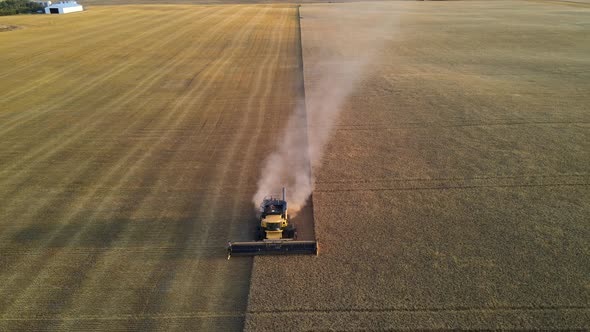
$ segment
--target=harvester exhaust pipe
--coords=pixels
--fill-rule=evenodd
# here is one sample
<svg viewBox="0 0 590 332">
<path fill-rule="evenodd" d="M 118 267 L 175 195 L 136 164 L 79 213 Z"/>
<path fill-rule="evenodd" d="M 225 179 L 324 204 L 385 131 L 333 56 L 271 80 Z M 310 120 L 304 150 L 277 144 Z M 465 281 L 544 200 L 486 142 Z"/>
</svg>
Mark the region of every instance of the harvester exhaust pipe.
<svg viewBox="0 0 590 332">
<path fill-rule="evenodd" d="M 287 201 L 286 196 L 286 189 L 284 186 L 282 189 L 282 200 L 286 202 Z"/>
</svg>

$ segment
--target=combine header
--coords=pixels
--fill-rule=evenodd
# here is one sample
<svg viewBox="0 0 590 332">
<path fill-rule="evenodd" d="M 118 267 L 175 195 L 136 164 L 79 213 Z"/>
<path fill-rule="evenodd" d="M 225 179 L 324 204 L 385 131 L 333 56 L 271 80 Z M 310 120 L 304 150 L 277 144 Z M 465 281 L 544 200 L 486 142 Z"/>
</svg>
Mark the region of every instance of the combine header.
<svg viewBox="0 0 590 332">
<path fill-rule="evenodd" d="M 256 241 L 234 242 L 229 242 L 227 250 L 228 254 L 228 260 L 233 255 L 270 255 L 293 254 L 310 254 L 319 255 L 319 249 L 317 241 L 312 240 L 302 241 L 296 240 L 297 236 L 297 231 L 295 227 L 289 220 L 287 209 L 286 192 L 283 187 L 282 200 L 271 196 L 265 198 L 261 204 L 260 211 L 260 222 L 256 232 Z"/>
</svg>

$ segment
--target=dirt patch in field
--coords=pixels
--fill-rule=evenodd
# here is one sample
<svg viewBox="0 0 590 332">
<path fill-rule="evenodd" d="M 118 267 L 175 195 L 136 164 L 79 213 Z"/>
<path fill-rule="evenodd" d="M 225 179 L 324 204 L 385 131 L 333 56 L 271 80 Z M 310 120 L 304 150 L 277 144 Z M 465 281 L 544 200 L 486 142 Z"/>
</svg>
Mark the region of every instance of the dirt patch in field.
<svg viewBox="0 0 590 332">
<path fill-rule="evenodd" d="M 5 32 L 21 29 L 23 28 L 21 26 L 11 25 L 6 25 L 0 24 L 0 32 Z"/>
</svg>

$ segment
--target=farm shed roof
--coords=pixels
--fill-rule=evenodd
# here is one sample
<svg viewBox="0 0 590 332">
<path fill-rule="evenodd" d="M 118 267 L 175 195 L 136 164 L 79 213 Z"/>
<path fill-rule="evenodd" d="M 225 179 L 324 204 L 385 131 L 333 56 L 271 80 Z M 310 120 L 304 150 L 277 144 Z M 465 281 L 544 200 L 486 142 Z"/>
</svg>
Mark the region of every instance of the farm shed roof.
<svg viewBox="0 0 590 332">
<path fill-rule="evenodd" d="M 61 2 L 50 5 L 48 8 L 62 8 L 75 7 L 82 6 L 75 1 L 67 1 L 65 2 Z"/>
</svg>

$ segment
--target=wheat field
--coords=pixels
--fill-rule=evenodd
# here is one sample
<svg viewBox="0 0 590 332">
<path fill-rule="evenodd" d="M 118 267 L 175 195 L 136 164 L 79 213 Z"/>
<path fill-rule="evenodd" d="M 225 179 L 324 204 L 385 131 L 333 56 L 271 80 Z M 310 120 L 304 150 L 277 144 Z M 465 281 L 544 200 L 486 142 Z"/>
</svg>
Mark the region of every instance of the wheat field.
<svg viewBox="0 0 590 332">
<path fill-rule="evenodd" d="M 280 4 L 122 5 L 133 1 L 108 0 L 117 7 L 88 1 L 87 12 L 68 15 L 28 15 L 0 18 L 0 43 L 0 331 L 221 331 L 456 329 L 590 329 L 590 274 L 590 203 L 590 73 L 590 8 L 587 4 L 556 1 L 394 1 L 310 4 Z M 321 101 L 321 78 L 335 74 L 327 59 L 352 58 L 365 53 L 368 40 L 378 40 L 378 46 L 345 100 L 321 162 L 313 170 L 315 191 L 304 215 L 315 220 L 315 229 L 304 230 L 319 239 L 321 256 L 236 258 L 226 261 L 225 241 L 252 239 L 256 220 L 252 199 L 265 157 L 273 150 L 302 94 L 303 76 L 308 111 Z M 366 36 L 384 21 L 388 28 Z M 312 121 L 307 130 L 324 130 Z"/>
<path fill-rule="evenodd" d="M 322 163 L 314 169 L 315 183 L 313 198 L 316 233 L 321 249 L 321 256 L 292 258 L 256 257 L 253 268 L 246 326 L 247 331 L 275 331 L 283 329 L 310 331 L 343 331 L 441 329 L 582 329 L 590 329 L 590 71 L 590 6 L 570 3 L 519 1 L 461 1 L 423 2 L 394 1 L 341 4 L 307 4 L 300 7 L 305 81 L 308 113 L 323 99 L 313 97 L 327 75 L 347 77 L 348 64 L 336 71 L 324 63 L 331 58 L 350 64 L 371 50 L 363 47 L 371 38 L 378 41 L 360 79 L 344 103 Z M 282 280 L 286 286 L 269 293 L 267 280 Z"/>
<path fill-rule="evenodd" d="M 22 28 L 0 34 L 0 290 L 0 330 L 169 330 L 240 330 L 244 319 L 252 261 L 251 257 L 227 262 L 224 249 L 227 240 L 248 238 L 256 220 L 252 200 L 261 161 L 275 146 L 271 136 L 280 132 L 298 93 L 300 72 L 296 7 L 287 5 L 167 6 L 96 7 L 80 14 L 3 17 L 1 23 Z"/>
</svg>

